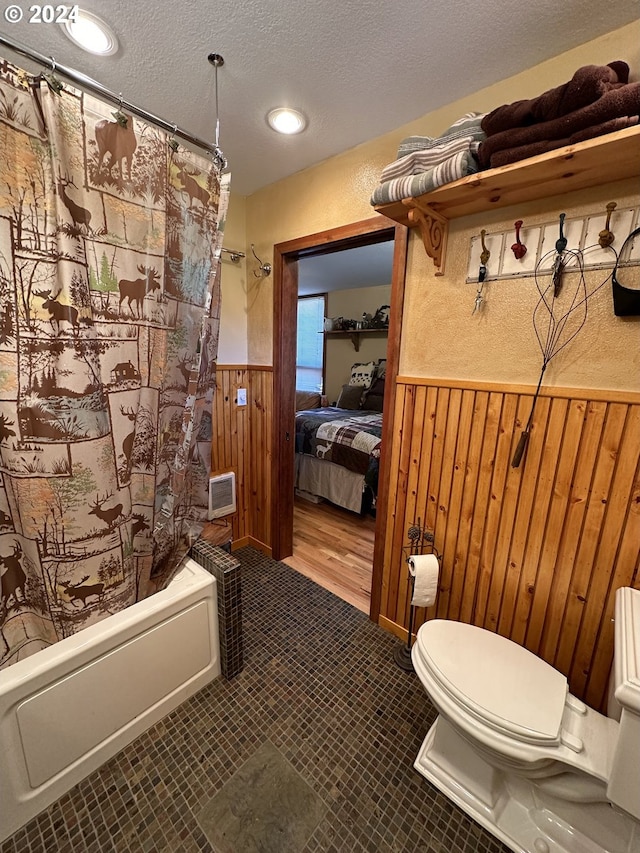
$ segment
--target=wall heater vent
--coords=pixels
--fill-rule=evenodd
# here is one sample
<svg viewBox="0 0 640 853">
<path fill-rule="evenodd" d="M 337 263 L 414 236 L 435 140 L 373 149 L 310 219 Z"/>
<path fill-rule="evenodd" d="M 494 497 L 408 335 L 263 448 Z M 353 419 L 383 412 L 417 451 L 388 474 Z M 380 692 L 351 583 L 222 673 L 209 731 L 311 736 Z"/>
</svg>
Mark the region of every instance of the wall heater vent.
<svg viewBox="0 0 640 853">
<path fill-rule="evenodd" d="M 236 510 L 236 495 L 235 472 L 229 472 L 209 479 L 209 505 L 208 518 L 211 520 L 234 513 Z"/>
</svg>

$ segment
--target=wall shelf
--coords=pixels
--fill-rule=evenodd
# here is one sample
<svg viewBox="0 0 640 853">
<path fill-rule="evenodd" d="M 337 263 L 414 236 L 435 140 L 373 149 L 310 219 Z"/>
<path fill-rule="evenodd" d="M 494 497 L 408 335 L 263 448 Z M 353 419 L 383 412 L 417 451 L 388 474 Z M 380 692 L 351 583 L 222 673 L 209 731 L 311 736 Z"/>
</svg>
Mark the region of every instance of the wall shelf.
<svg viewBox="0 0 640 853">
<path fill-rule="evenodd" d="M 360 337 L 363 335 L 367 336 L 376 335 L 388 335 L 388 327 L 383 328 L 352 330 L 340 330 L 321 332 L 326 337 L 349 337 L 351 340 L 355 351 L 359 353 L 360 343 Z"/>
<path fill-rule="evenodd" d="M 544 198 L 628 178 L 638 178 L 640 174 L 640 126 L 636 126 L 498 168 L 486 170 L 445 185 L 427 194 L 375 207 L 377 212 L 407 227 L 418 227 L 427 253 L 434 263 L 437 276 L 444 273 L 449 220 L 479 212 Z"/>
</svg>

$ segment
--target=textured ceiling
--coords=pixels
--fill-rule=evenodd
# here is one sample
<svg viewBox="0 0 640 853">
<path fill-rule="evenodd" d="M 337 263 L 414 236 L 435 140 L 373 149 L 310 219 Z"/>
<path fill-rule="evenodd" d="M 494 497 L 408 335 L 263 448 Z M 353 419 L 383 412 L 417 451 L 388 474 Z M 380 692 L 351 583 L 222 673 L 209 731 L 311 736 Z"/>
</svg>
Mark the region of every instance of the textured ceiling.
<svg viewBox="0 0 640 853">
<path fill-rule="evenodd" d="M 318 294 L 337 290 L 390 285 L 392 277 L 394 242 L 390 241 L 299 259 L 298 268 L 298 295 Z"/>
<path fill-rule="evenodd" d="M 220 142 L 232 171 L 232 191 L 246 195 L 272 182 L 397 127 L 443 105 L 638 18 L 638 0 L 616 0 L 615 4 L 592 0 L 532 0 L 487 0 L 462 4 L 446 0 L 343 0 L 325 3 L 314 0 L 192 0 L 186 3 L 157 0 L 86 0 L 80 5 L 104 18 L 118 34 L 121 49 L 114 57 L 96 58 L 74 46 L 56 24 L 9 24 L 0 18 L 0 32 L 89 75 L 128 100 L 204 139 L 215 139 L 214 72 L 206 57 L 213 51 L 222 54 L 226 64 L 219 70 Z M 297 106 L 309 117 L 308 129 L 299 136 L 281 137 L 269 129 L 264 118 L 268 110 L 279 105 Z M 30 2 L 19 0 L 27 18 Z M 5 57 L 17 59 L 3 47 Z M 22 58 L 18 63 L 33 68 Z"/>
</svg>

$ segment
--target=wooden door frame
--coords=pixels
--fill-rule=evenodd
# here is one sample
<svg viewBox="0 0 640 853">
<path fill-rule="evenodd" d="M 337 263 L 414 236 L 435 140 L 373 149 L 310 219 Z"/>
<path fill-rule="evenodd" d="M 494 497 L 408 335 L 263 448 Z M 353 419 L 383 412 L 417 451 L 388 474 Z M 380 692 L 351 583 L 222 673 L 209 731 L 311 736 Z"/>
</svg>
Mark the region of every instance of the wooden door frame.
<svg viewBox="0 0 640 853">
<path fill-rule="evenodd" d="M 294 451 L 295 433 L 295 380 L 298 274 L 298 260 L 303 257 L 329 253 L 383 241 L 393 236 L 394 246 L 385 390 L 383 431 L 376 519 L 370 617 L 377 622 L 380 609 L 386 509 L 390 476 L 390 447 L 392 439 L 392 412 L 399 361 L 408 239 L 408 229 L 380 216 L 274 245 L 273 271 L 274 279 L 273 320 L 273 378 L 274 424 L 272 452 L 271 537 L 271 550 L 274 560 L 292 555 L 293 546 Z"/>
</svg>

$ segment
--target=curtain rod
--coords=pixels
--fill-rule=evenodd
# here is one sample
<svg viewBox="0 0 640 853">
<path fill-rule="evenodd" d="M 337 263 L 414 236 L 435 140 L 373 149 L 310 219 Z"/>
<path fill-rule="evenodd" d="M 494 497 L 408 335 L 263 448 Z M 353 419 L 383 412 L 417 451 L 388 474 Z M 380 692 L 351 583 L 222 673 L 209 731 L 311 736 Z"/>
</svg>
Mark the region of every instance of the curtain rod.
<svg viewBox="0 0 640 853">
<path fill-rule="evenodd" d="M 6 46 L 19 55 L 35 61 L 54 72 L 58 72 L 87 90 L 108 100 L 120 109 L 125 109 L 139 118 L 155 125 L 206 151 L 218 159 L 223 169 L 227 167 L 227 162 L 221 149 L 216 145 L 206 141 L 190 133 L 136 105 L 126 101 L 120 95 L 113 92 L 98 82 L 78 71 L 60 64 L 52 57 L 48 57 L 0 33 L 0 44 Z"/>
</svg>

